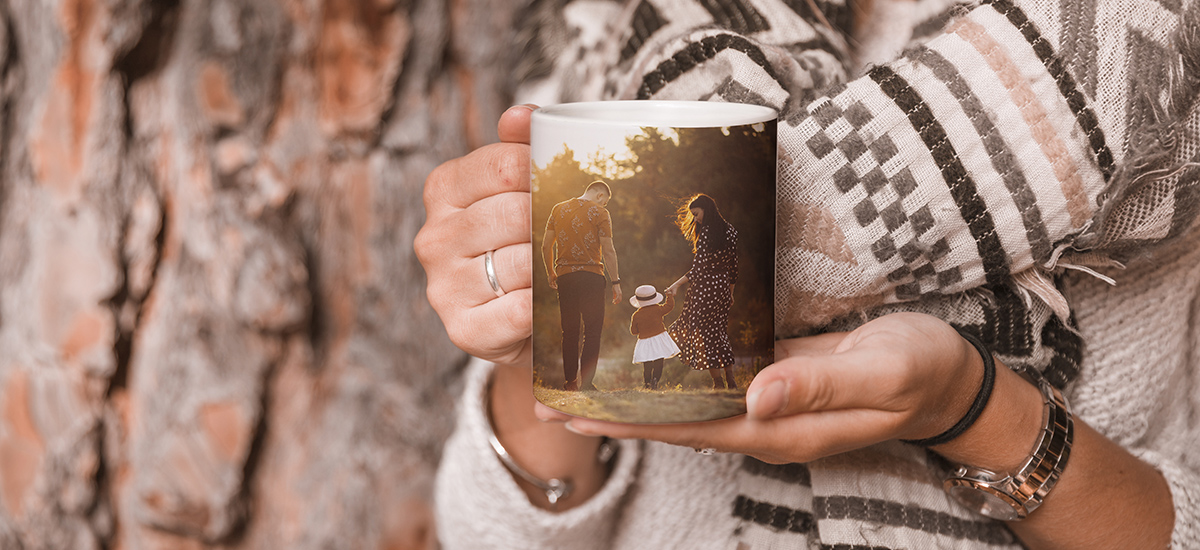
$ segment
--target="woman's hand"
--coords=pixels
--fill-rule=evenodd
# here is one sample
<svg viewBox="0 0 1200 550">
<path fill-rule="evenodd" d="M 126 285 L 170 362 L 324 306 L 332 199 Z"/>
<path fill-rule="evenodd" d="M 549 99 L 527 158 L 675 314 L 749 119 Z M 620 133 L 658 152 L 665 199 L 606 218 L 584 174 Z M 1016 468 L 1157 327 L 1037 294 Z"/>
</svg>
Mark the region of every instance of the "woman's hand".
<svg viewBox="0 0 1200 550">
<path fill-rule="evenodd" d="M 664 293 L 676 296 L 678 291 L 679 287 L 688 282 L 686 273 L 664 290 Z"/>
<path fill-rule="evenodd" d="M 657 440 L 678 445 L 744 453 L 772 463 L 804 462 L 892 439 L 921 439 L 942 433 L 962 418 L 980 388 L 983 362 L 972 346 L 941 320 L 912 312 L 880 317 L 852 332 L 781 341 L 776 348 L 781 360 L 760 372 L 749 387 L 746 416 L 712 422 L 674 425 L 630 425 L 571 418 L 567 428 L 582 434 Z M 1026 519 L 1008 526 L 1030 549 L 1167 548 L 1175 519 L 1169 487 L 1159 472 L 1076 417 L 1069 462 L 1045 503 Z M 953 462 L 1012 473 L 1026 460 L 1041 429 L 1043 403 L 1039 390 L 997 361 L 994 391 L 978 420 L 959 437 L 931 449 Z M 539 404 L 538 416 L 553 419 L 557 413 Z"/>
<path fill-rule="evenodd" d="M 488 145 L 439 166 L 427 179 L 424 196 L 427 220 L 415 239 L 415 250 L 428 275 L 427 298 L 441 318 L 452 341 L 460 348 L 477 357 L 498 363 L 529 365 L 531 361 L 532 293 L 532 256 L 530 224 L 530 198 L 529 137 L 531 106 L 516 106 L 504 113 L 498 125 L 502 143 Z M 498 298 L 489 285 L 484 266 L 484 253 L 493 249 L 496 277 L 506 293 Z"/>
<path fill-rule="evenodd" d="M 428 276 L 427 297 L 441 318 L 452 341 L 465 352 L 497 364 L 490 389 L 490 414 L 495 433 L 518 464 L 540 479 L 572 479 L 575 491 L 558 502 L 557 510 L 567 510 L 584 502 L 601 489 L 608 472 L 595 461 L 600 438 L 584 437 L 566 431 L 561 424 L 538 422 L 535 417 L 531 370 L 532 292 L 532 252 L 530 222 L 530 181 L 529 140 L 531 105 L 510 108 L 499 121 L 501 143 L 485 146 L 468 155 L 442 164 L 427 178 L 425 193 L 427 220 L 416 238 L 415 248 Z M 493 249 L 496 277 L 506 293 L 498 298 L 487 281 L 483 254 Z M 513 477 L 535 506 L 552 508 L 545 494 L 527 481 Z M 551 289 L 557 285 L 554 276 L 550 276 Z"/>
<path fill-rule="evenodd" d="M 975 349 L 950 326 L 932 316 L 904 312 L 877 319 L 850 333 L 834 333 L 779 342 L 776 349 L 781 359 L 758 374 L 747 391 L 747 415 L 713 422 L 671 425 L 630 425 L 571 418 L 569 426 L 578 432 L 624 438 L 647 438 L 690 447 L 744 453 L 772 463 L 804 462 L 892 439 L 919 439 L 937 435 L 956 423 L 966 412 L 979 389 L 983 374 L 982 361 Z M 1041 406 L 1036 389 L 1026 383 L 1032 416 L 1040 416 Z M 1037 418 L 1032 419 L 1028 438 L 1015 445 L 1022 456 L 1037 429 Z M 546 408 L 538 411 L 546 419 L 555 416 Z"/>
</svg>

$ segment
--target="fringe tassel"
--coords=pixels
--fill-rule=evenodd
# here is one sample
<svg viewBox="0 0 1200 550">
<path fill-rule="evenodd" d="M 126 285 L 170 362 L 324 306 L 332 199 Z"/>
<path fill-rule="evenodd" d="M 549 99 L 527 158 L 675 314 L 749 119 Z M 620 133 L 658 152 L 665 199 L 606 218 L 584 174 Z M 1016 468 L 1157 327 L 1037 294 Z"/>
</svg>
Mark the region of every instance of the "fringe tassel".
<svg viewBox="0 0 1200 550">
<path fill-rule="evenodd" d="M 1033 295 L 1048 305 L 1059 319 L 1066 325 L 1070 325 L 1069 319 L 1071 314 L 1070 305 L 1063 294 L 1059 291 L 1048 271 L 1037 267 L 1032 267 L 1014 275 L 1012 279 L 1025 302 L 1026 308 L 1032 308 Z M 1098 254 L 1080 254 L 1071 258 L 1072 263 L 1058 262 L 1054 268 L 1059 271 L 1067 269 L 1083 272 L 1112 286 L 1116 286 L 1116 280 L 1097 271 L 1092 267 L 1113 267 L 1124 269 L 1124 264 Z"/>
<path fill-rule="evenodd" d="M 1036 296 L 1048 305 L 1059 319 L 1068 325 L 1071 312 L 1069 303 L 1053 282 L 1042 270 L 1035 268 L 1030 268 L 1014 275 L 1013 279 L 1025 300 L 1027 308 L 1032 308 L 1031 297 L 1028 295 L 1032 294 Z"/>
<path fill-rule="evenodd" d="M 1124 235 L 1113 233 L 1111 218 L 1120 207 L 1150 185 L 1158 181 L 1180 175 L 1183 171 L 1196 166 L 1192 159 L 1178 159 L 1179 138 L 1200 96 L 1200 2 L 1194 2 L 1182 16 L 1173 37 L 1178 57 L 1171 65 L 1168 77 L 1166 99 L 1158 101 L 1159 90 L 1143 90 L 1139 99 L 1148 106 L 1155 119 L 1154 123 L 1131 129 L 1128 141 L 1130 149 L 1124 163 L 1118 167 L 1100 198 L 1100 209 L 1095 219 L 1099 221 L 1082 234 L 1075 242 L 1075 249 L 1092 250 L 1118 245 Z M 1177 207 L 1190 209 L 1193 205 L 1177 205 Z"/>
</svg>

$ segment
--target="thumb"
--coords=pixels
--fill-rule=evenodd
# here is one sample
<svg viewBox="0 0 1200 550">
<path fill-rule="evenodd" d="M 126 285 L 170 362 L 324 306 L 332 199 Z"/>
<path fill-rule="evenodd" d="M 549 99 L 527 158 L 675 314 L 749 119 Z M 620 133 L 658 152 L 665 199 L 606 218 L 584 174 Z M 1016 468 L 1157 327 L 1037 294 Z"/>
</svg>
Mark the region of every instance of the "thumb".
<svg viewBox="0 0 1200 550">
<path fill-rule="evenodd" d="M 831 356 L 809 355 L 794 356 L 767 367 L 756 376 L 747 391 L 747 409 L 750 417 L 764 419 L 809 412 L 827 411 L 860 408 L 877 408 L 882 403 L 886 403 L 886 388 L 890 387 L 879 371 L 878 359 L 861 354 L 850 353 Z"/>
<path fill-rule="evenodd" d="M 532 112 L 537 109 L 537 105 L 526 104 L 511 107 L 502 115 L 498 124 L 498 132 L 501 142 L 530 144 L 530 128 Z"/>
</svg>

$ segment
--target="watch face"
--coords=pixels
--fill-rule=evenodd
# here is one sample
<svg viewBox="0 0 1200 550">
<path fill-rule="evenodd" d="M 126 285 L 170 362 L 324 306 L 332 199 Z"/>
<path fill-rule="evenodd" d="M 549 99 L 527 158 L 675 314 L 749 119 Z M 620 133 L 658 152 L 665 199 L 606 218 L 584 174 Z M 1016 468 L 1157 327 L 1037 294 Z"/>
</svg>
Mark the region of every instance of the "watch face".
<svg viewBox="0 0 1200 550">
<path fill-rule="evenodd" d="M 1012 504 L 996 495 L 981 489 L 965 485 L 960 485 L 947 488 L 949 494 L 970 509 L 991 518 L 1007 521 L 1020 519 Z"/>
</svg>

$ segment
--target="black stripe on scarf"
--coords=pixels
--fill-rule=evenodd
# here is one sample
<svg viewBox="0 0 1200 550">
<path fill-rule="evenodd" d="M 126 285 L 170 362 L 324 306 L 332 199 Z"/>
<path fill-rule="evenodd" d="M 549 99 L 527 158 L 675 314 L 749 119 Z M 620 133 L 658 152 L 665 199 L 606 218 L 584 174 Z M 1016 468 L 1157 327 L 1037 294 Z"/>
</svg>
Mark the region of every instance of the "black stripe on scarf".
<svg viewBox="0 0 1200 550">
<path fill-rule="evenodd" d="M 726 50 L 730 49 L 743 53 L 784 89 L 788 89 L 770 64 L 761 50 L 752 42 L 740 36 L 729 34 L 720 34 L 707 37 L 692 43 L 677 52 L 669 59 L 663 61 L 652 71 L 646 74 L 638 91 L 638 99 L 648 99 L 672 81 Z"/>
<path fill-rule="evenodd" d="M 851 544 L 840 543 L 838 544 L 821 544 L 818 548 L 821 550 L 895 550 L 889 547 L 867 545 Z"/>
<path fill-rule="evenodd" d="M 1078 88 L 1073 78 L 1048 41 L 1044 39 L 1023 11 L 1008 0 L 984 0 L 1018 29 L 1037 55 L 1049 73 L 1056 81 L 1060 94 L 1064 97 L 1075 116 L 1078 124 L 1088 137 L 1089 146 L 1095 156 L 1105 181 L 1110 180 L 1114 167 L 1114 160 L 1098 122 L 1097 117 Z"/>
<path fill-rule="evenodd" d="M 847 519 L 937 534 L 962 540 L 973 540 L 991 544 L 1011 544 L 1014 540 L 1005 527 L 995 522 L 960 519 L 949 514 L 920 507 L 887 500 L 845 496 L 815 497 L 813 501 L 814 513 L 755 500 L 739 494 L 734 503 L 733 516 L 767 527 L 775 531 L 808 534 L 817 534 L 817 520 L 822 519 L 840 520 Z M 886 547 L 823 543 L 819 548 L 826 549 L 859 548 L 886 549 Z"/>
<path fill-rule="evenodd" d="M 643 0 L 635 10 L 631 23 L 632 33 L 622 49 L 619 60 L 623 62 L 634 56 L 644 43 L 658 30 L 664 26 L 666 22 L 651 3 L 647 0 Z"/>
<path fill-rule="evenodd" d="M 1001 355 L 1028 357 L 1034 352 L 1034 339 L 1033 326 L 1030 320 L 1031 313 L 1022 297 L 1017 294 L 1012 285 L 1006 284 L 997 286 L 987 286 L 983 287 L 991 294 L 990 299 L 981 301 L 978 305 L 982 311 L 984 321 L 982 325 L 970 325 L 962 328 L 975 334 L 994 352 Z"/>
<path fill-rule="evenodd" d="M 813 516 L 818 520 L 849 519 L 917 530 L 961 539 L 974 540 L 990 544 L 1011 544 L 1013 540 L 1011 533 L 999 522 L 961 519 L 946 513 L 893 501 L 849 496 L 830 496 L 813 498 Z"/>
<path fill-rule="evenodd" d="M 818 35 L 815 39 L 788 44 L 784 46 L 791 54 L 796 55 L 815 50 L 827 52 L 837 58 L 840 54 L 836 47 L 823 35 Z"/>
<path fill-rule="evenodd" d="M 748 2 L 744 0 L 699 0 L 700 4 L 710 13 L 717 27 L 729 30 L 739 34 L 747 35 L 771 29 L 767 20 Z"/>
<path fill-rule="evenodd" d="M 928 38 L 940 32 L 944 29 L 951 19 L 955 18 L 967 12 L 974 5 L 969 2 L 958 2 L 949 7 L 930 18 L 914 26 L 912 33 L 913 39 Z"/>
<path fill-rule="evenodd" d="M 850 5 L 850 0 L 843 3 L 837 3 L 820 0 L 814 2 L 826 20 L 837 30 L 844 34 L 850 33 L 854 22 L 853 15 Z M 783 0 L 788 7 L 806 21 L 814 25 L 821 24 L 821 18 L 815 13 L 807 0 Z"/>
<path fill-rule="evenodd" d="M 1078 332 L 1071 328 L 1076 325 L 1073 312 L 1069 321 L 1070 325 L 1066 324 L 1056 316 L 1052 316 L 1044 326 L 1041 339 L 1044 346 L 1053 350 L 1053 354 L 1048 365 L 1043 372 L 1046 379 L 1053 385 L 1061 389 L 1078 377 L 1082 360 L 1084 342 Z M 1061 289 L 1060 280 L 1056 280 L 1056 286 Z"/>
<path fill-rule="evenodd" d="M 815 520 L 811 513 L 779 505 L 756 501 L 742 495 L 738 495 L 734 505 L 733 515 L 740 518 L 766 526 L 778 531 L 788 531 L 796 533 L 811 533 L 815 527 Z"/>
<path fill-rule="evenodd" d="M 801 463 L 793 463 L 777 465 L 764 462 L 749 456 L 745 456 L 742 462 L 741 469 L 751 474 L 769 478 L 793 484 L 811 487 L 811 474 L 807 466 Z"/>
<path fill-rule="evenodd" d="M 867 73 L 908 117 L 911 125 L 917 130 L 937 164 L 956 204 L 974 239 L 984 267 L 987 284 L 998 286 L 1007 283 L 1009 267 L 1008 256 L 996 232 L 995 224 L 973 180 L 967 172 L 942 126 L 934 116 L 928 106 L 906 81 L 886 66 L 879 66 Z"/>
</svg>

